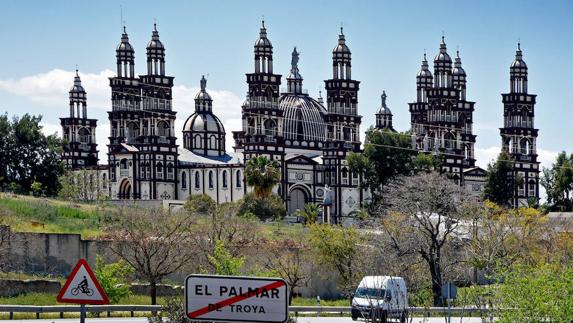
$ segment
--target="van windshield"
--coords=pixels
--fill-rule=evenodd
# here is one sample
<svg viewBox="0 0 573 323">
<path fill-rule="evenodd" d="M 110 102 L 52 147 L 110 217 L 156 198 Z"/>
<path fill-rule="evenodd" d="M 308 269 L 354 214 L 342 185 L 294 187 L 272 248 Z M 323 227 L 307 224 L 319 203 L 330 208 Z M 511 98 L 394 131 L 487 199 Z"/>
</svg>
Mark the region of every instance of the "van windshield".
<svg viewBox="0 0 573 323">
<path fill-rule="evenodd" d="M 356 290 L 355 297 L 362 298 L 370 298 L 381 299 L 383 298 L 385 294 L 385 290 L 384 289 L 374 288 L 368 288 L 360 287 Z"/>
</svg>

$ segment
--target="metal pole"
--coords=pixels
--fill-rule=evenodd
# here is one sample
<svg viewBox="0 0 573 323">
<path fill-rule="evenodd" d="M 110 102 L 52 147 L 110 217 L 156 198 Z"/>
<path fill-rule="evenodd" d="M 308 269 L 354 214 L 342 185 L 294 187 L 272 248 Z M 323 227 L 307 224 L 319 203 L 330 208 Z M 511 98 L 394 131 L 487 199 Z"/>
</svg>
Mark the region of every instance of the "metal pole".
<svg viewBox="0 0 573 323">
<path fill-rule="evenodd" d="M 448 313 L 448 323 L 451 323 L 451 311 L 450 302 L 451 290 L 451 286 L 449 282 L 447 285 L 447 295 Z"/>
<path fill-rule="evenodd" d="M 80 306 L 80 323 L 85 323 L 86 311 L 85 306 L 86 305 L 82 304 Z"/>
</svg>

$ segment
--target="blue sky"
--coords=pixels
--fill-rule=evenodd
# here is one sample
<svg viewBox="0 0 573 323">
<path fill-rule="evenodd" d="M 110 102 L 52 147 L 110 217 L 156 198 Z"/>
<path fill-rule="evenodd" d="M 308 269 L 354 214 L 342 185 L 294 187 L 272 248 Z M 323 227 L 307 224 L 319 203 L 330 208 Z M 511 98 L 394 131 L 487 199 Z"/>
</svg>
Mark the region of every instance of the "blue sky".
<svg viewBox="0 0 573 323">
<path fill-rule="evenodd" d="M 344 26 L 347 42 L 353 54 L 353 77 L 362 82 L 359 97 L 359 111 L 364 116 L 362 131 L 372 124 L 382 90 L 386 90 L 395 125 L 400 131 L 409 129 L 408 103 L 415 97 L 415 78 L 424 49 L 430 59 L 437 53 L 440 39 L 443 31 L 451 56 L 459 46 L 464 68 L 468 74 L 468 99 L 476 101 L 474 132 L 478 135 L 476 152 L 479 164 L 483 166 L 499 151 L 499 127 L 502 123 L 501 93 L 507 91 L 509 82 L 509 66 L 514 57 L 517 40 L 521 39 L 524 58 L 529 67 L 529 92 L 539 95 L 536 110 L 536 125 L 540 130 L 538 147 L 541 159 L 546 166 L 557 151 L 572 151 L 571 102 L 570 96 L 573 67 L 573 1 L 266 1 L 101 1 L 4 1 L 0 15 L 0 38 L 2 42 L 0 78 L 0 111 L 13 115 L 26 112 L 44 115 L 47 132 L 59 131 L 58 118 L 67 115 L 67 92 L 73 83 L 72 73 L 77 63 L 88 94 L 89 115 L 99 119 L 98 141 L 102 145 L 107 133 L 107 114 L 110 93 L 106 78 L 113 75 L 115 51 L 121 32 L 120 5 L 132 44 L 136 51 L 136 73 L 144 74 L 145 51 L 155 17 L 161 38 L 167 49 L 167 73 L 174 76 L 177 87 L 174 92 L 179 128 L 193 109 L 192 99 L 202 74 L 208 74 L 208 89 L 214 97 L 214 111 L 222 118 L 229 133 L 240 125 L 240 104 L 247 89 L 244 74 L 253 70 L 252 50 L 263 14 L 275 52 L 275 72 L 287 75 L 292 47 L 296 45 L 302 53 L 299 64 L 305 87 L 315 97 L 331 73 L 331 52 L 336 43 L 340 25 Z"/>
</svg>

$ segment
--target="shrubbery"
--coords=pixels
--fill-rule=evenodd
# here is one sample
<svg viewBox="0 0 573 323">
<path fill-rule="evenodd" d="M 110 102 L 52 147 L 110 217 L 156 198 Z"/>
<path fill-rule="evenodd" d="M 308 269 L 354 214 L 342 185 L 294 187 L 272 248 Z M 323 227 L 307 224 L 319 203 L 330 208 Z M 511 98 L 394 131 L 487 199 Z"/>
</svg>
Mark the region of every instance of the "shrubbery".
<svg viewBox="0 0 573 323">
<path fill-rule="evenodd" d="M 284 201 L 277 195 L 271 195 L 268 197 L 259 197 L 252 193 L 247 193 L 239 203 L 240 205 L 238 215 L 241 216 L 252 214 L 256 215 L 261 221 L 281 219 L 286 215 L 286 209 L 284 205 Z"/>
</svg>

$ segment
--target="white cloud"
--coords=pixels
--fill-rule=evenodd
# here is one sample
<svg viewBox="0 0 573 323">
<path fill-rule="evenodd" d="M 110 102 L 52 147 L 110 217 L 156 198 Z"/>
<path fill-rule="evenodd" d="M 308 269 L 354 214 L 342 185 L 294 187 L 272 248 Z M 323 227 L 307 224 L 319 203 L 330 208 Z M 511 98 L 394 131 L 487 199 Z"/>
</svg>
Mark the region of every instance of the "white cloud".
<svg viewBox="0 0 573 323">
<path fill-rule="evenodd" d="M 55 106 L 61 106 L 67 104 L 68 98 L 68 91 L 72 87 L 75 71 L 67 71 L 59 69 L 55 69 L 48 72 L 24 77 L 17 79 L 10 79 L 0 80 L 0 90 L 15 94 L 41 104 Z M 112 70 L 105 70 L 95 74 L 89 73 L 80 73 L 83 87 L 86 89 L 88 100 L 88 106 L 101 109 L 108 109 L 110 98 L 110 94 L 108 77 L 113 76 Z"/>
</svg>

